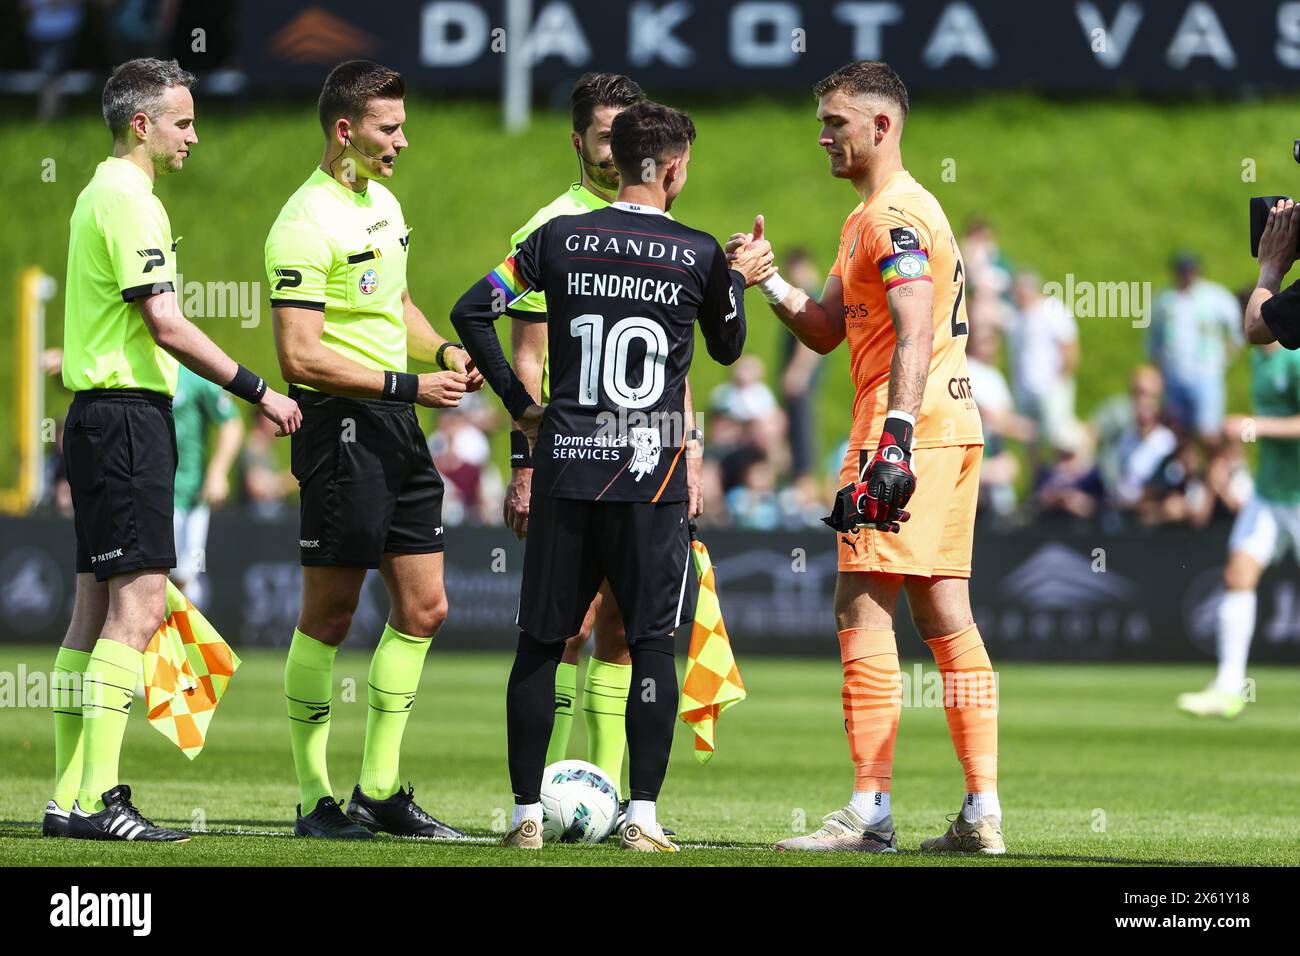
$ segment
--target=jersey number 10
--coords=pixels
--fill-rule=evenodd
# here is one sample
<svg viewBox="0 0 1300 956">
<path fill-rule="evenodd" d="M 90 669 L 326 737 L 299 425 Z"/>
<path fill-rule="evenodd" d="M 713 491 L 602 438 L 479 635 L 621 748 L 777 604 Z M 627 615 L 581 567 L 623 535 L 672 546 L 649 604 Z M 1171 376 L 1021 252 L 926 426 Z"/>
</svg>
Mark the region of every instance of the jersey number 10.
<svg viewBox="0 0 1300 956">
<path fill-rule="evenodd" d="M 573 319 L 570 324 L 571 335 L 579 339 L 581 344 L 579 403 L 585 407 L 599 404 L 598 389 L 603 387 L 604 395 L 610 404 L 631 409 L 645 408 L 656 404 L 662 396 L 665 386 L 665 365 L 668 353 L 667 336 L 660 324 L 647 318 L 634 316 L 621 319 L 610 328 L 608 336 L 604 336 L 604 316 L 596 314 L 584 314 Z M 628 356 L 631 343 L 639 338 L 646 345 L 640 385 L 633 386 L 628 383 Z"/>
</svg>

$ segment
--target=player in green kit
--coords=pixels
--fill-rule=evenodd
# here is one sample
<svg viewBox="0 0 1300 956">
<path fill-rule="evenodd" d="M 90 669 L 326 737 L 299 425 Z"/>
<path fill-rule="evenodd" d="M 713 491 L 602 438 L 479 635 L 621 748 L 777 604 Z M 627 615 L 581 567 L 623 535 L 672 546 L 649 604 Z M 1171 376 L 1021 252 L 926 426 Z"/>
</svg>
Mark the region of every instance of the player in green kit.
<svg viewBox="0 0 1300 956">
<path fill-rule="evenodd" d="M 581 700 L 588 736 L 588 760 L 601 768 L 620 790 L 626 742 L 625 716 L 631 676 L 631 662 L 618 605 L 605 581 L 588 611 L 580 632 L 568 641 L 556 673 L 555 721 L 546 758 L 547 764 L 566 758 L 577 701 L 577 668 L 583 646 L 594 633 L 594 648 L 586 672 Z M 611 205 L 619 189 L 619 173 L 612 160 L 609 142 L 612 120 L 627 107 L 646 100 L 640 85 L 625 75 L 589 72 L 576 81 L 571 94 L 571 146 L 580 161 L 580 178 L 549 204 L 541 208 L 512 237 L 512 249 L 517 249 L 534 230 L 557 216 L 584 214 Z M 541 394 L 543 405 L 549 400 L 545 293 L 533 291 L 510 305 L 513 364 L 520 379 L 532 394 Z M 511 433 L 511 479 L 507 487 L 503 509 L 505 523 L 521 540 L 527 532 L 532 470 L 523 433 L 515 426 Z M 690 517 L 698 517 L 701 505 L 699 444 L 695 442 L 688 466 Z M 686 416 L 692 417 L 690 389 L 686 384 Z"/>
<path fill-rule="evenodd" d="M 435 468 L 413 406 L 452 407 L 483 383 L 464 350 L 435 333 L 407 289 L 408 231 L 399 202 L 380 180 L 391 177 L 398 154 L 406 148 L 403 80 L 397 72 L 368 61 L 348 61 L 332 70 L 319 97 L 319 117 L 326 138 L 321 161 L 281 210 L 266 241 L 266 265 L 280 366 L 303 410 L 303 427 L 292 443 L 292 469 L 301 487 L 300 554 L 303 571 L 301 610 L 285 666 L 284 685 L 300 797 L 295 832 L 298 836 L 370 840 L 376 831 L 411 837 L 456 838 L 464 835 L 426 813 L 400 783 L 399 752 L 428 648 L 448 612 L 443 580 L 442 479 Z M 360 778 L 344 813 L 331 791 L 326 762 L 335 653 L 349 631 L 367 569 L 379 569 L 391 601 L 389 617 L 371 661 L 368 679 L 368 713 Z M 407 355 L 445 370 L 417 375 L 407 371 Z"/>
<path fill-rule="evenodd" d="M 285 434 L 295 431 L 301 419 L 295 402 L 267 387 L 265 380 L 232 360 L 182 314 L 175 290 L 177 247 L 166 211 L 153 191 L 158 178 L 180 170 L 198 138 L 194 128 L 193 77 L 174 62 L 138 58 L 116 68 L 103 90 L 102 113 L 113 138 L 113 150 L 78 197 L 70 222 L 62 368 L 63 384 L 75 393 L 66 421 L 63 447 L 74 512 L 77 577 L 72 619 L 54 664 L 55 788 L 42 822 L 45 835 L 102 840 L 182 842 L 189 834 L 153 824 L 133 806 L 131 789 L 119 780 L 119 758 L 128 715 L 142 671 L 143 651 L 165 616 L 167 571 L 176 564 L 173 530 L 174 480 L 177 465 L 172 401 L 181 364 L 258 407 Z"/>
<path fill-rule="evenodd" d="M 192 603 L 201 608 L 206 605 L 206 591 L 203 576 L 211 506 L 221 507 L 229 496 L 229 472 L 238 454 L 244 431 L 243 423 L 230 397 L 214 384 L 182 366 L 173 405 L 177 446 L 177 464 L 174 501 L 174 530 L 177 564 L 171 577 Z M 216 428 L 215 442 L 209 450 L 209 432 Z"/>
<path fill-rule="evenodd" d="M 1218 609 L 1217 634 L 1218 669 L 1214 681 L 1206 690 L 1179 695 L 1178 709 L 1196 716 L 1238 717 L 1247 702 L 1243 692 L 1249 649 L 1256 623 L 1256 588 L 1265 569 L 1289 552 L 1300 562 L 1300 352 L 1287 350 L 1276 342 L 1259 346 L 1251 351 L 1253 417 L 1229 416 L 1224 423 L 1225 438 L 1230 441 L 1258 441 L 1258 461 L 1254 494 L 1235 519 L 1228 546 L 1228 561 L 1224 571 L 1224 593 Z"/>
</svg>

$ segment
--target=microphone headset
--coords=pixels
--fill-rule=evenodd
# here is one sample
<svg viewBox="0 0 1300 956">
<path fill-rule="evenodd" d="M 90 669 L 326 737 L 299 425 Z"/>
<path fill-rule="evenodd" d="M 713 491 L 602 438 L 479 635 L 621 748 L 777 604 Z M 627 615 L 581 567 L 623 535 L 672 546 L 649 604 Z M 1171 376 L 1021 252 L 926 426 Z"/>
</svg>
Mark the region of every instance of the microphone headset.
<svg viewBox="0 0 1300 956">
<path fill-rule="evenodd" d="M 379 156 L 374 156 L 365 152 L 352 141 L 349 134 L 345 130 L 344 135 L 347 144 L 369 160 L 381 162 L 387 165 L 392 165 L 396 157 L 396 154 L 391 154 Z"/>
<path fill-rule="evenodd" d="M 590 159 L 581 145 L 575 146 L 575 152 L 580 156 L 580 166 L 583 166 L 604 171 L 616 168 L 616 164 L 610 159 L 597 162 Z"/>
</svg>

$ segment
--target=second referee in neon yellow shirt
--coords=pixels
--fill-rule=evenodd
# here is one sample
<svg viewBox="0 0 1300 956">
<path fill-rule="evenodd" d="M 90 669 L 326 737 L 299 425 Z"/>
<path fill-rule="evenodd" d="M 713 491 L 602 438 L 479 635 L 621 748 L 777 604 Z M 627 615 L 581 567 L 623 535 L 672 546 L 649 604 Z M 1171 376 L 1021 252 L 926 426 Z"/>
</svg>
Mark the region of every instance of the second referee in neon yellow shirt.
<svg viewBox="0 0 1300 956">
<path fill-rule="evenodd" d="M 400 205 L 381 181 L 391 176 L 397 156 L 406 146 L 403 80 L 397 72 L 367 61 L 348 61 L 336 67 L 325 81 L 318 108 L 326 142 L 319 165 L 283 207 L 265 243 L 280 366 L 303 410 L 303 430 L 293 439 L 292 466 L 301 488 L 300 552 L 303 571 L 301 611 L 285 665 L 285 692 L 300 799 L 294 832 L 299 836 L 366 840 L 381 831 L 401 836 L 456 838 L 463 834 L 428 815 L 400 783 L 398 755 L 428 648 L 448 612 L 443 580 L 442 480 L 435 468 L 413 406 L 452 407 L 484 382 L 461 347 L 438 336 L 409 295 L 406 278 L 409 236 Z M 390 598 L 390 616 L 375 651 L 368 675 L 368 717 L 361 773 L 345 814 L 332 793 L 326 766 L 334 654 L 349 631 L 367 569 L 379 568 Z M 444 371 L 417 375 L 407 371 L 407 356 L 439 365 Z"/>
</svg>

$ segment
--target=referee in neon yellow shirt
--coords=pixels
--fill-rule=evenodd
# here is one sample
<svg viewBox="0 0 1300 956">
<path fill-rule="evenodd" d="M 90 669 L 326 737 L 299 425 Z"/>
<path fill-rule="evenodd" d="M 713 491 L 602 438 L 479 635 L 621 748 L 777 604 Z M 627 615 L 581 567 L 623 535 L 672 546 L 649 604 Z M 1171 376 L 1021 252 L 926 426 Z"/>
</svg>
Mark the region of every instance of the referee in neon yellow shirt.
<svg viewBox="0 0 1300 956">
<path fill-rule="evenodd" d="M 464 350 L 436 334 L 406 287 L 409 234 L 399 202 L 381 181 L 391 176 L 397 156 L 406 146 L 403 78 L 393 70 L 359 59 L 338 65 L 326 79 L 318 107 L 325 140 L 321 161 L 281 210 L 266 241 L 266 266 L 281 370 L 303 408 L 303 430 L 293 437 L 292 468 L 302 490 L 299 544 L 303 569 L 301 609 L 286 661 L 284 683 L 293 758 L 301 794 L 294 834 L 305 837 L 370 840 L 375 831 L 410 837 L 457 838 L 464 835 L 425 812 L 400 780 L 398 755 L 429 645 L 448 613 L 443 578 L 442 480 L 433 463 L 413 406 L 453 407 L 484 383 Z M 368 673 L 368 713 L 361 772 L 345 813 L 332 793 L 326 763 L 335 652 L 348 633 L 367 569 L 381 571 L 391 608 Z M 443 371 L 421 374 L 407 372 L 407 356 L 439 366 Z"/>
<path fill-rule="evenodd" d="M 188 834 L 154 825 L 131 804 L 131 791 L 118 777 L 119 753 L 130 707 L 142 670 L 142 653 L 165 615 L 167 571 L 176 564 L 173 534 L 173 492 L 177 460 L 172 408 L 180 363 L 254 405 L 285 434 L 295 431 L 302 420 L 295 401 L 268 388 L 264 379 L 233 361 L 182 314 L 175 291 L 176 245 L 165 208 L 152 191 L 158 177 L 179 171 L 198 139 L 194 126 L 193 77 L 174 62 L 138 58 L 116 68 L 103 90 L 103 116 L 113 136 L 113 150 L 79 196 L 70 221 L 63 359 L 63 383 L 75 393 L 65 424 L 64 451 L 74 511 L 77 579 L 72 621 L 55 662 L 55 796 L 45 807 L 44 834 L 101 840 L 184 841 Z"/>
</svg>

